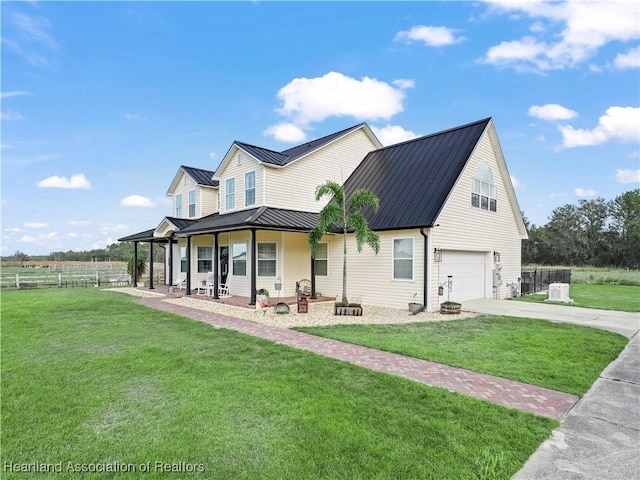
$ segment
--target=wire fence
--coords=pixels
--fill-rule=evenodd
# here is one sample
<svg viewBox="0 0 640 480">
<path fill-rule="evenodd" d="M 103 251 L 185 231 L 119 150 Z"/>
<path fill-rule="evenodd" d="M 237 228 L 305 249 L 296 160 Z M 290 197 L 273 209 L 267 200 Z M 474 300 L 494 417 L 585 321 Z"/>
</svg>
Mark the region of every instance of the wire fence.
<svg viewBox="0 0 640 480">
<path fill-rule="evenodd" d="M 547 291 L 551 283 L 571 283 L 571 269 L 540 269 L 536 268 L 531 270 L 521 270 L 521 288 L 520 292 L 522 295 L 533 294 L 543 291 Z"/>
</svg>

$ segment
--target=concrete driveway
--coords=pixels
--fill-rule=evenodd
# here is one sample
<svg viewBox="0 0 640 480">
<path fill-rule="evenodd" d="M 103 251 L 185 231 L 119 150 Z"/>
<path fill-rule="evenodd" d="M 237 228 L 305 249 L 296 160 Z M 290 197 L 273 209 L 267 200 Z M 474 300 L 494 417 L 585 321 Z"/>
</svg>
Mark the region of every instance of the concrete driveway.
<svg viewBox="0 0 640 480">
<path fill-rule="evenodd" d="M 556 480 L 617 480 L 640 479 L 640 334 L 640 314 L 599 310 L 549 304 L 537 304 L 503 300 L 482 299 L 464 302 L 463 309 L 481 313 L 545 319 L 552 321 L 578 324 L 613 331 L 627 336 L 631 340 L 618 358 L 607 367 L 585 395 L 564 418 L 560 425 L 529 459 L 521 470 L 512 479 L 519 480 L 551 479 Z"/>
</svg>

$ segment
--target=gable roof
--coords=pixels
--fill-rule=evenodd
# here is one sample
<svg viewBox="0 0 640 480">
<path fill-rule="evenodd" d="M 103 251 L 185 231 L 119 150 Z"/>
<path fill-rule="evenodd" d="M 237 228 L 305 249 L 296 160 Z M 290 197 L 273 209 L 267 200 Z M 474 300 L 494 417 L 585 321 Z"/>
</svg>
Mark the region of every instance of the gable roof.
<svg viewBox="0 0 640 480">
<path fill-rule="evenodd" d="M 315 151 L 348 134 L 359 129 L 363 129 L 368 136 L 372 139 L 373 143 L 382 146 L 382 145 L 366 123 L 361 123 L 351 127 L 282 151 L 280 152 L 238 141 L 234 141 L 231 147 L 218 168 L 218 171 L 222 171 L 228 162 L 234 147 L 243 151 L 251 156 L 259 162 L 270 166 L 283 167 Z"/>
<path fill-rule="evenodd" d="M 215 172 L 208 170 L 181 165 L 179 168 L 167 192 L 168 195 L 175 190 L 181 174 L 185 174 L 191 178 L 197 185 L 209 187 L 219 187 L 219 181 L 213 179 Z"/>
<path fill-rule="evenodd" d="M 372 230 L 387 230 L 433 226 L 448 197 L 463 169 L 492 118 L 482 120 L 370 152 L 347 180 L 344 186 L 346 195 L 350 196 L 359 188 L 369 189 L 379 197 L 381 207 L 375 214 L 370 208 L 363 211 Z"/>
</svg>

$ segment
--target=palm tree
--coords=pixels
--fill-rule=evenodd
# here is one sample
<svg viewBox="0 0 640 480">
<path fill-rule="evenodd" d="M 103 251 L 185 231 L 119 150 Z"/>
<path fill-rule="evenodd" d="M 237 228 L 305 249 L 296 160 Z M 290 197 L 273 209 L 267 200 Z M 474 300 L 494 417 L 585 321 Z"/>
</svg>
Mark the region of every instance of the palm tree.
<svg viewBox="0 0 640 480">
<path fill-rule="evenodd" d="M 331 197 L 328 203 L 319 213 L 319 224 L 310 231 L 308 238 L 308 246 L 313 257 L 321 240 L 326 233 L 339 229 L 343 234 L 343 280 L 342 303 L 348 305 L 347 292 L 347 235 L 350 230 L 354 233 L 358 252 L 362 251 L 364 243 L 368 244 L 374 252 L 378 254 L 380 243 L 379 236 L 369 228 L 367 220 L 361 212 L 364 207 L 371 207 L 375 213 L 379 207 L 379 200 L 375 193 L 363 188 L 357 190 L 348 200 L 342 185 L 332 181 L 326 181 L 326 183 L 317 187 L 315 194 L 316 201 L 320 201 L 325 196 Z"/>
</svg>

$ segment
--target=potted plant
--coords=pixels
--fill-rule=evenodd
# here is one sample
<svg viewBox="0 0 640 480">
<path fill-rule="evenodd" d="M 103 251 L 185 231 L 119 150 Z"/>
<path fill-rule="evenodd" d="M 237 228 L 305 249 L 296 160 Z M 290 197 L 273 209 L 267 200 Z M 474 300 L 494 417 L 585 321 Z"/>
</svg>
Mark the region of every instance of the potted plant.
<svg viewBox="0 0 640 480">
<path fill-rule="evenodd" d="M 133 286 L 144 286 L 144 282 L 139 282 L 146 270 L 146 263 L 144 258 L 138 257 L 137 262 L 136 271 L 137 275 L 135 279 L 133 278 L 134 274 L 134 257 L 130 257 L 127 263 L 127 272 L 129 276 L 132 280 Z"/>
<path fill-rule="evenodd" d="M 457 302 L 451 301 L 446 301 L 440 304 L 440 313 L 445 314 L 459 314 L 461 311 L 461 304 Z"/>
<path fill-rule="evenodd" d="M 357 303 L 353 303 L 335 302 L 334 307 L 334 315 L 343 315 L 358 316 L 362 316 L 363 310 L 361 304 Z"/>
<path fill-rule="evenodd" d="M 256 300 L 261 307 L 266 307 L 269 303 L 269 293 L 267 289 L 263 288 L 262 288 L 257 291 L 257 293 Z"/>
</svg>

